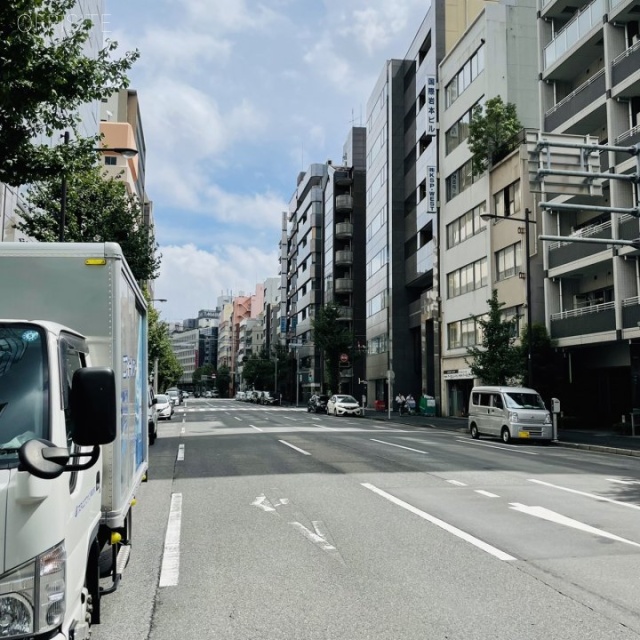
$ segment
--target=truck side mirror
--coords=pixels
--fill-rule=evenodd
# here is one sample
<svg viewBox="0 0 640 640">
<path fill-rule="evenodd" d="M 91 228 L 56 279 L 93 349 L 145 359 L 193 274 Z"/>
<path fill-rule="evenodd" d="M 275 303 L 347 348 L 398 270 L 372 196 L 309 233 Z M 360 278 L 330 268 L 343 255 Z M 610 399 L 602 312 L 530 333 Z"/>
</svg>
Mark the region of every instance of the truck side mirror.
<svg viewBox="0 0 640 640">
<path fill-rule="evenodd" d="M 108 444 L 115 440 L 117 428 L 116 411 L 116 387 L 114 370 L 106 367 L 90 367 L 76 370 L 73 376 L 70 400 L 71 416 L 72 420 L 71 437 L 74 442 L 81 446 L 94 446 Z"/>
</svg>

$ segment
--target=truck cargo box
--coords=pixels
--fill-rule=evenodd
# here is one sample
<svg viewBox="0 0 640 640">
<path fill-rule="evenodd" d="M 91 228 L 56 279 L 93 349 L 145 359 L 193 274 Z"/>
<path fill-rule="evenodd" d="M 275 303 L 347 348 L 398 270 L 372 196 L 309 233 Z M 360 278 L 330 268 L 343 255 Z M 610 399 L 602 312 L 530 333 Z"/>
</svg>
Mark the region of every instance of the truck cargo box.
<svg viewBox="0 0 640 640">
<path fill-rule="evenodd" d="M 85 336 L 89 344 L 91 365 L 111 367 L 116 373 L 118 404 L 118 434 L 113 444 L 103 446 L 103 484 L 102 499 L 103 523 L 112 528 L 122 526 L 130 503 L 148 467 L 148 401 L 147 309 L 145 300 L 118 245 L 114 243 L 0 243 L 0 318 L 56 322 L 75 330 Z"/>
</svg>

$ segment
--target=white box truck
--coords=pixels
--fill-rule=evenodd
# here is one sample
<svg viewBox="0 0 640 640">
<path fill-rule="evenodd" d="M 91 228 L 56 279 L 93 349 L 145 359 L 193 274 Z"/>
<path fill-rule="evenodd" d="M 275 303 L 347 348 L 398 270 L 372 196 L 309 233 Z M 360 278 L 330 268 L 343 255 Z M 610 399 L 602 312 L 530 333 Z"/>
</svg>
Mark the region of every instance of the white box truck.
<svg viewBox="0 0 640 640">
<path fill-rule="evenodd" d="M 136 492 L 148 469 L 148 441 L 147 318 L 145 301 L 117 243 L 0 243 L 0 638 L 89 639 L 91 624 L 100 621 L 100 596 L 115 590 L 128 559 L 132 532 L 131 510 Z M 101 588 L 100 564 L 108 565 L 107 584 Z"/>
</svg>

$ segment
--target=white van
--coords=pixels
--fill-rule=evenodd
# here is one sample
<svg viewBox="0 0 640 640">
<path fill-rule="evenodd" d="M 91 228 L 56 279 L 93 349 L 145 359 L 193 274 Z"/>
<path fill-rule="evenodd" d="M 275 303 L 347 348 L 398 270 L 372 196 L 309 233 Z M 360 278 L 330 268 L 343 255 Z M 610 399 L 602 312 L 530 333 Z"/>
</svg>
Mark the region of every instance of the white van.
<svg viewBox="0 0 640 640">
<path fill-rule="evenodd" d="M 514 439 L 534 439 L 550 442 L 553 437 L 551 416 L 540 396 L 535 390 L 523 387 L 479 386 L 472 389 L 469 404 L 468 423 L 471 436 L 476 439 L 483 435 L 499 437 L 506 443 Z"/>
</svg>

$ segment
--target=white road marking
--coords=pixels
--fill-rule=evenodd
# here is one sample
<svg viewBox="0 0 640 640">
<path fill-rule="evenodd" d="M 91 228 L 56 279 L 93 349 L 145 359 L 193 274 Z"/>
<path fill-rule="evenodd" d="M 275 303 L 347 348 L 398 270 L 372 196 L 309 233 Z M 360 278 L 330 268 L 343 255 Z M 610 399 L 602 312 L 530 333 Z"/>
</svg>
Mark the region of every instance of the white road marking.
<svg viewBox="0 0 640 640">
<path fill-rule="evenodd" d="M 375 439 L 369 439 L 372 441 L 390 446 L 392 446 L 400 448 L 407 450 L 424 454 L 428 455 L 428 452 L 421 450 L 416 449 L 393 443 L 382 441 Z"/>
<path fill-rule="evenodd" d="M 593 494 L 557 485 L 543 481 L 534 479 L 529 479 L 529 481 L 538 484 L 580 495 L 598 500 L 637 510 L 640 510 L 640 506 L 634 504 L 622 502 Z"/>
<path fill-rule="evenodd" d="M 517 511 L 559 524 L 616 541 L 622 542 L 633 546 L 640 547 L 640 544 L 596 528 L 542 507 L 536 506 L 528 506 L 517 503 L 510 503 L 510 507 Z"/>
<path fill-rule="evenodd" d="M 182 506 L 182 493 L 173 493 L 171 499 L 170 510 L 168 524 L 166 533 L 159 582 L 159 587 L 176 586 L 178 583 L 180 559 L 180 537 Z"/>
<path fill-rule="evenodd" d="M 447 480 L 447 482 L 456 486 L 460 486 L 465 487 L 463 486 L 468 486 L 467 484 L 456 480 Z"/>
<path fill-rule="evenodd" d="M 311 531 L 299 522 L 295 521 L 290 523 L 295 528 L 301 532 L 304 536 L 322 549 L 326 551 L 331 551 L 337 549 L 327 541 L 324 536 L 320 535 L 319 533 L 315 533 Z M 314 521 L 314 529 L 316 524 Z"/>
<path fill-rule="evenodd" d="M 263 429 L 261 429 L 258 427 L 254 425 L 249 425 L 249 426 L 257 431 L 262 432 L 263 432 Z"/>
<path fill-rule="evenodd" d="M 380 489 L 369 483 L 360 483 L 366 488 L 395 504 L 407 510 L 425 520 L 462 539 L 501 560 L 506 561 L 514 561 L 516 558 L 458 528 L 439 519 Z"/>
<path fill-rule="evenodd" d="M 456 440 L 461 443 L 469 445 L 478 446 L 483 446 L 489 448 L 493 448 L 512 453 L 519 453 L 527 455 L 538 455 L 537 453 L 523 450 L 518 448 L 500 446 L 496 445 L 492 445 L 475 441 L 457 438 Z"/>
<path fill-rule="evenodd" d="M 496 498 L 500 497 L 498 495 L 485 490 L 475 490 L 475 492 L 486 497 L 492 498 Z"/>
<path fill-rule="evenodd" d="M 235 419 L 239 421 L 242 421 L 242 418 L 237 416 L 234 416 Z"/>
<path fill-rule="evenodd" d="M 304 450 L 299 448 L 292 444 L 288 442 L 283 440 L 279 440 L 281 443 L 305 455 L 311 455 L 310 453 Z"/>
<path fill-rule="evenodd" d="M 180 444 L 178 448 L 177 458 L 177 461 L 182 461 L 184 460 L 185 450 L 185 446 L 184 444 Z"/>
<path fill-rule="evenodd" d="M 337 431 L 335 430 L 337 429 L 330 427 L 320 424 L 315 424 L 311 426 L 313 426 L 321 429 L 333 431 Z"/>
<path fill-rule="evenodd" d="M 640 484 L 640 481 L 636 480 L 628 481 L 617 479 L 607 478 L 607 480 L 611 482 L 616 483 L 627 485 L 636 485 Z"/>
<path fill-rule="evenodd" d="M 272 512 L 276 510 L 271 504 L 264 494 L 259 496 L 252 502 L 252 506 L 256 506 L 262 509 L 266 512 Z"/>
<path fill-rule="evenodd" d="M 186 428 L 183 426 L 181 429 L 181 435 L 184 435 L 186 431 Z"/>
</svg>

